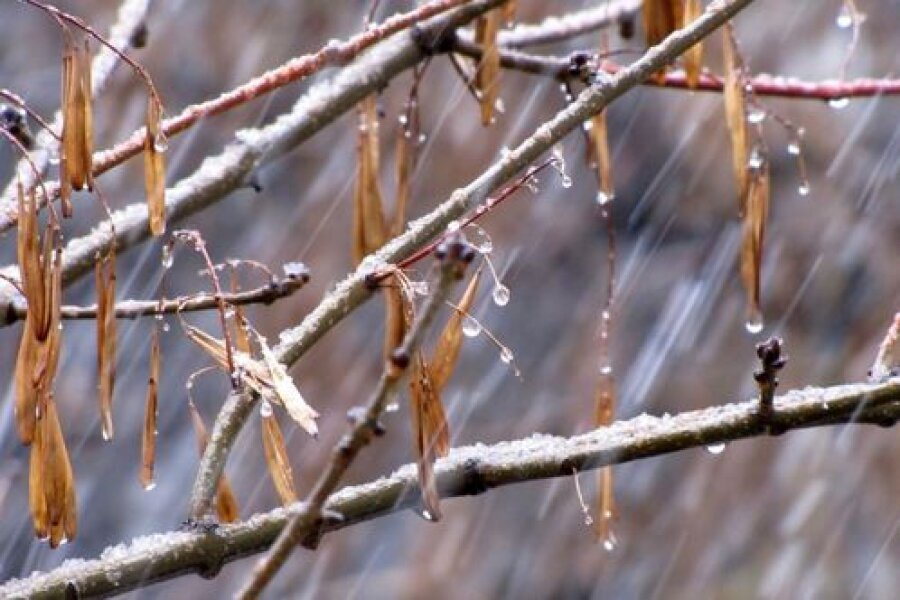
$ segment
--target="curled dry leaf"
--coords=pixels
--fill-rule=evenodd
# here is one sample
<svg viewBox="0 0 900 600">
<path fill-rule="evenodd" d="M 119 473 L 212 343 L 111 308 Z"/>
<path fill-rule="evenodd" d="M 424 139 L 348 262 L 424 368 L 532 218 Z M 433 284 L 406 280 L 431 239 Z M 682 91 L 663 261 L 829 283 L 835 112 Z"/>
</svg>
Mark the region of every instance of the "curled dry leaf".
<svg viewBox="0 0 900 600">
<path fill-rule="evenodd" d="M 358 157 L 356 182 L 354 192 L 353 239 L 353 253 L 354 263 L 358 264 L 366 255 L 381 247 L 386 239 L 385 225 L 381 193 L 378 180 L 380 166 L 377 105 L 377 96 L 369 95 L 359 104 L 359 119 L 357 145 L 357 153 Z"/>
<path fill-rule="evenodd" d="M 92 159 L 93 147 L 93 123 L 91 81 L 91 58 L 87 38 L 79 44 L 67 27 L 64 32 L 62 91 L 62 110 L 63 116 L 61 170 L 61 198 L 63 215 L 67 217 L 72 215 L 71 190 L 93 189 Z"/>
<path fill-rule="evenodd" d="M 431 380 L 429 367 L 422 353 L 418 351 L 414 359 L 413 368 L 410 378 L 411 404 L 413 435 L 415 445 L 419 483 L 421 489 L 423 506 L 432 521 L 440 520 L 441 514 L 439 506 L 440 499 L 437 489 L 433 468 L 437 456 L 446 456 L 449 450 L 449 436 L 446 419 L 438 391 Z"/>
<path fill-rule="evenodd" d="M 235 495 L 226 475 L 223 473 L 218 482 L 215 502 L 218 519 L 222 522 L 233 522 L 239 520 L 239 509 Z M 188 404 L 191 420 L 197 441 L 198 453 L 202 456 L 208 443 L 209 438 L 205 423 L 202 417 L 193 402 L 189 400 Z"/>
<path fill-rule="evenodd" d="M 282 432 L 275 417 L 271 413 L 262 417 L 262 438 L 265 455 L 270 475 L 283 505 L 287 506 L 298 500 L 296 492 L 291 468 Z"/>
<path fill-rule="evenodd" d="M 315 420 L 319 415 L 304 399 L 283 366 L 277 359 L 262 336 L 256 333 L 256 337 L 262 356 L 262 360 L 257 360 L 244 352 L 238 351 L 233 354 L 237 373 L 243 383 L 262 398 L 271 402 L 282 405 L 296 422 L 311 435 L 316 436 L 318 432 Z M 228 372 L 228 365 L 224 342 L 190 325 L 182 324 L 186 335 L 210 356 L 222 370 Z"/>
<path fill-rule="evenodd" d="M 731 142 L 733 170 L 738 192 L 738 201 L 739 215 L 744 216 L 749 182 L 748 170 L 749 148 L 746 115 L 746 102 L 743 78 L 743 68 L 734 36 L 733 28 L 729 22 L 723 28 L 724 62 L 725 75 L 723 85 L 723 95 L 725 107 L 726 120 Z"/>
<path fill-rule="evenodd" d="M 743 222 L 743 237 L 741 251 L 741 273 L 747 295 L 748 307 L 748 323 L 758 323 L 762 321 L 761 304 L 761 268 L 765 228 L 769 206 L 770 180 L 768 160 L 763 159 L 763 164 L 757 169 L 751 170 L 746 205 L 746 211 Z"/>
<path fill-rule="evenodd" d="M 31 449 L 29 479 L 29 502 L 36 534 L 40 539 L 48 539 L 50 546 L 54 548 L 63 543 L 74 538 L 77 528 L 77 516 L 74 477 L 52 394 L 49 394 L 41 398 L 34 439 Z"/>
<path fill-rule="evenodd" d="M 147 197 L 150 230 L 153 236 L 161 236 L 165 231 L 165 160 L 160 141 L 164 140 L 161 128 L 161 107 L 157 98 L 149 97 L 148 102 L 146 121 L 146 134 L 144 142 L 144 163 L 145 189 Z"/>
<path fill-rule="evenodd" d="M 485 127 L 493 123 L 493 115 L 499 91 L 499 79 L 501 71 L 500 54 L 497 45 L 497 36 L 503 17 L 504 8 L 502 7 L 490 11 L 479 18 L 476 24 L 475 41 L 482 49 L 482 57 L 475 74 L 474 85 L 479 94 L 482 122 Z"/>
<path fill-rule="evenodd" d="M 605 466 L 597 472 L 597 487 L 598 491 L 597 506 L 597 518 L 594 525 L 594 532 L 597 540 L 606 542 L 612 539 L 611 525 L 615 517 L 615 510 L 613 472 L 611 466 Z M 616 398 L 615 381 L 612 373 L 603 372 L 600 376 L 595 397 L 595 427 L 609 426 L 614 420 Z"/>
<path fill-rule="evenodd" d="M 20 184 L 18 188 L 19 213 L 21 217 L 17 234 L 17 251 L 23 290 L 28 304 L 28 310 L 17 357 L 15 377 L 16 397 L 15 409 L 18 432 L 23 443 L 29 444 L 33 439 L 39 402 L 51 394 L 58 363 L 61 346 L 60 312 L 61 294 L 61 251 L 54 249 L 58 235 L 50 224 L 41 239 L 38 233 L 36 201 L 33 190 L 26 195 Z"/>
<path fill-rule="evenodd" d="M 702 66 L 703 48 L 702 41 L 699 41 L 685 52 L 684 57 L 684 65 L 686 80 L 689 88 L 694 89 L 698 86 Z M 701 0 L 684 0 L 684 7 L 682 15 L 682 21 L 678 27 L 684 28 L 700 17 L 704 9 Z"/>
<path fill-rule="evenodd" d="M 111 440 L 113 436 L 112 403 L 116 372 L 115 368 L 117 335 L 116 328 L 115 303 L 116 277 L 115 270 L 116 261 L 115 248 L 113 245 L 106 257 L 97 259 L 95 266 L 95 277 L 97 292 L 97 319 L 98 373 L 98 386 L 102 436 L 106 440 Z"/>
<path fill-rule="evenodd" d="M 150 362 L 145 409 L 144 425 L 142 433 L 142 455 L 140 475 L 140 482 L 145 489 L 150 489 L 154 486 L 155 478 L 155 455 L 157 431 L 158 401 L 158 391 L 160 379 L 161 359 L 161 352 L 159 338 L 159 330 L 155 327 L 151 339 Z"/>
</svg>

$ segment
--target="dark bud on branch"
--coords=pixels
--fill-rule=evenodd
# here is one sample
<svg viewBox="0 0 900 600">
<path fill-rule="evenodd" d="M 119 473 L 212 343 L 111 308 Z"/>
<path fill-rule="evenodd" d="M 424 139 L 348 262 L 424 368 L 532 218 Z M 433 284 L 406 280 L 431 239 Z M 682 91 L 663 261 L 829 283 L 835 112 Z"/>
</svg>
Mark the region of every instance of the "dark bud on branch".
<svg viewBox="0 0 900 600">
<path fill-rule="evenodd" d="M 34 140 L 27 121 L 27 114 L 25 110 L 17 107 L 5 104 L 0 104 L 0 128 L 4 129 L 22 145 L 27 151 L 33 149 L 34 145 Z"/>
<path fill-rule="evenodd" d="M 773 410 L 774 393 L 778 383 L 777 373 L 786 365 L 787 357 L 782 354 L 783 342 L 782 338 L 773 337 L 764 342 L 757 345 L 756 352 L 761 364 L 761 369 L 754 372 L 754 378 L 759 388 L 760 394 L 759 416 L 765 421 L 771 420 Z"/>
<path fill-rule="evenodd" d="M 456 279 L 461 279 L 465 272 L 466 267 L 473 261 L 476 255 L 476 251 L 461 232 L 455 231 L 443 239 L 440 244 L 436 247 L 434 252 L 436 257 L 442 264 L 450 266 Z"/>
</svg>

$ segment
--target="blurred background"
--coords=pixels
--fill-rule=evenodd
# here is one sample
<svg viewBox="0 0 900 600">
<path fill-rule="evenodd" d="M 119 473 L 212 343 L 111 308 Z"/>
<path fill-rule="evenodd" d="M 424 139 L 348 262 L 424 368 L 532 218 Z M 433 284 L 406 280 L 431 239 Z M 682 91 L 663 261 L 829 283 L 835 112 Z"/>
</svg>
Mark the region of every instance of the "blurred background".
<svg viewBox="0 0 900 600">
<path fill-rule="evenodd" d="M 747 398 L 753 394 L 754 344 L 770 335 L 783 336 L 790 359 L 780 389 L 863 380 L 900 299 L 900 101 L 891 97 L 854 100 L 839 110 L 818 101 L 763 99 L 768 110 L 806 129 L 803 145 L 811 193 L 803 197 L 796 159 L 788 153 L 789 135 L 770 117 L 764 128 L 772 163 L 772 199 L 763 271 L 764 330 L 748 334 L 736 259 L 740 234 L 721 96 L 643 87 L 618 100 L 609 111 L 614 164 L 619 307 L 613 323 L 612 352 L 619 393 L 618 417 L 679 412 Z M 526 483 L 443 503 L 444 520 L 430 525 L 408 510 L 326 536 L 318 552 L 298 551 L 270 588 L 268 597 L 319 598 L 581 598 L 895 598 L 900 587 L 900 468 L 900 439 L 893 429 L 837 427 L 729 444 L 720 454 L 698 449 L 616 467 L 617 547 L 608 553 L 585 526 L 572 478 Z M 548 171 L 535 195 L 525 191 L 481 222 L 493 241 L 492 259 L 512 295 L 508 306 L 496 307 L 484 285 L 473 313 L 514 352 L 522 377 L 517 379 L 484 336 L 468 340 L 446 396 L 454 445 L 515 439 L 537 432 L 567 435 L 591 429 L 599 356 L 598 324 L 607 286 L 606 230 L 595 203 L 596 178 L 585 162 L 584 136 L 573 134 L 562 144 L 572 187 Z M 56 385 L 58 405 L 78 484 L 79 535 L 57 551 L 34 540 L 27 504 L 28 455 L 14 432 L 11 382 L 21 325 L 0 330 L 0 372 L 9 374 L 0 413 L 0 579 L 51 569 L 68 557 L 94 557 L 107 545 L 180 526 L 199 459 L 186 405 L 185 379 L 210 362 L 183 335 L 175 319 L 164 336 L 156 488 L 146 492 L 137 481 L 151 319 L 120 322 L 114 441 L 102 442 L 97 411 L 94 322 L 66 322 L 64 355 Z M 351 267 L 350 231 L 356 116 L 349 114 L 258 174 L 263 191 L 242 190 L 176 226 L 202 231 L 214 260 L 246 257 L 274 267 L 297 259 L 311 266 L 313 281 L 304 290 L 271 306 L 249 308 L 249 318 L 270 340 L 301 319 Z M 152 5 L 147 46 L 133 53 L 152 74 L 170 112 L 218 94 L 288 59 L 359 31 L 370 3 L 346 0 L 194 2 L 167 0 Z M 501 79 L 504 112 L 490 128 L 481 127 L 477 105 L 443 56 L 427 70 L 421 89 L 421 125 L 426 136 L 414 182 L 411 218 L 425 213 L 565 105 L 557 82 L 509 71 Z M 376 298 L 335 329 L 290 372 L 304 395 L 322 414 L 317 442 L 282 418 L 300 494 L 304 496 L 345 425 L 345 410 L 365 401 L 381 367 L 383 308 Z M 749 69 L 817 80 L 837 77 L 852 30 L 837 25 L 843 2 L 757 1 L 735 21 Z M 54 22 L 17 2 L 0 4 L 0 81 L 46 116 L 58 108 L 60 39 Z M 237 129 L 267 123 L 329 71 L 211 119 L 170 140 L 168 183 L 192 173 L 204 156 L 219 153 Z M 856 0 L 867 17 L 847 74 L 852 77 L 900 74 L 896 37 L 900 4 L 895 0 Z M 97 148 L 107 148 L 142 125 L 146 94 L 132 73 L 120 66 L 95 106 Z M 265 469 L 257 417 L 241 436 L 226 468 L 246 517 L 279 503 Z M 386 418 L 388 434 L 365 451 L 346 478 L 347 485 L 372 479 L 414 459 L 405 403 Z M 230 564 L 211 582 L 192 575 L 131 593 L 130 598 L 225 597 L 240 585 L 254 557 Z M 119 298 L 154 298 L 162 276 L 158 240 L 119 254 Z M 397 77 L 382 96 L 382 190 L 392 198 L 394 140 L 411 76 Z M 144 199 L 140 159 L 98 179 L 113 208 Z M 197 256 L 180 250 L 165 284 L 170 295 L 211 288 Z M 228 389 L 224 375 L 200 377 L 192 394 L 210 425 Z M 599 2 L 519 0 L 519 20 L 531 23 Z M 119 3 L 104 1 L 58 3 L 108 32 Z M 85 193 L 65 231 L 67 239 L 85 234 L 103 215 L 98 203 Z M 65 304 L 94 303 L 93 281 L 88 277 L 65 290 Z M 536 51 L 556 54 L 599 47 L 598 33 Z M 720 71 L 720 35 L 709 43 L 705 64 Z M 15 234 L 0 238 L 3 264 L 15 262 Z M 642 34 L 625 41 L 609 31 L 611 48 L 640 49 Z M 193 315 L 187 321 L 217 334 L 215 314 Z M 410 2 L 382 0 L 379 17 L 410 8 Z M 11 177 L 14 154 L 0 147 L 2 182 Z M 592 498 L 594 478 L 586 473 L 579 482 Z M 248 288 L 263 283 L 251 273 L 243 281 Z"/>
</svg>

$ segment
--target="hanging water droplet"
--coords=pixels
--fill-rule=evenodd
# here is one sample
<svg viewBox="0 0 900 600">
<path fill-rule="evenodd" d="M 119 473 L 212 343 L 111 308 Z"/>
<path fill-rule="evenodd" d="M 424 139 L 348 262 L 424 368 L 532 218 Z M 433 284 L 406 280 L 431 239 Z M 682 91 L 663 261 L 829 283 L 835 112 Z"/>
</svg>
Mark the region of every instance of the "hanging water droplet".
<svg viewBox="0 0 900 600">
<path fill-rule="evenodd" d="M 723 443 L 708 445 L 706 449 L 710 454 L 717 455 L 721 454 L 724 450 L 726 445 Z"/>
<path fill-rule="evenodd" d="M 745 328 L 749 333 L 753 334 L 757 334 L 761 332 L 764 325 L 763 320 L 761 315 L 757 314 L 749 318 L 748 319 L 745 324 Z"/>
<path fill-rule="evenodd" d="M 399 409 L 399 404 L 396 402 L 390 402 L 384 408 L 385 412 L 390 413 L 397 412 Z"/>
<path fill-rule="evenodd" d="M 408 119 L 406 115 L 404 114 L 400 114 L 398 118 L 399 123 L 404 126 L 408 124 Z"/>
<path fill-rule="evenodd" d="M 161 264 L 163 269 L 167 270 L 172 267 L 174 258 L 174 256 L 170 246 L 166 245 L 162 248 Z"/>
<path fill-rule="evenodd" d="M 459 221 L 455 220 L 453 220 L 448 223 L 447 228 L 446 228 L 448 232 L 455 232 L 459 230 L 461 226 Z"/>
<path fill-rule="evenodd" d="M 482 332 L 482 327 L 479 321 L 470 316 L 466 316 L 463 321 L 462 326 L 462 331 L 465 336 L 471 338 L 477 337 Z"/>
<path fill-rule="evenodd" d="M 798 194 L 801 196 L 808 196 L 810 192 L 810 187 L 808 183 L 804 182 L 805 183 L 801 183 L 798 187 Z"/>
<path fill-rule="evenodd" d="M 754 147 L 748 160 L 748 167 L 753 170 L 756 170 L 762 167 L 763 163 L 763 157 L 758 147 Z"/>
<path fill-rule="evenodd" d="M 849 98 L 845 97 L 835 98 L 828 100 L 828 104 L 831 108 L 839 110 L 844 108 L 848 106 L 850 102 Z"/>
<path fill-rule="evenodd" d="M 596 203 L 600 206 L 606 205 L 614 199 L 614 196 L 606 193 L 602 191 L 598 191 L 596 197 Z"/>
<path fill-rule="evenodd" d="M 603 375 L 607 376 L 612 374 L 613 370 L 612 366 L 607 364 L 602 367 L 600 371 L 601 375 Z"/>
<path fill-rule="evenodd" d="M 491 238 L 487 232 L 480 225 L 473 224 L 469 227 L 474 233 L 474 240 L 470 239 L 470 241 L 475 247 L 478 252 L 486 255 L 491 253 L 493 249 L 493 243 Z"/>
<path fill-rule="evenodd" d="M 571 188 L 573 183 L 571 177 L 567 173 L 563 172 L 561 175 L 561 184 L 563 188 Z"/>
<path fill-rule="evenodd" d="M 618 541 L 615 535 L 611 531 L 605 539 L 604 538 L 603 545 L 604 549 L 608 552 L 612 552 L 616 548 Z"/>
<path fill-rule="evenodd" d="M 153 147 L 155 152 L 162 154 L 168 150 L 169 144 L 168 139 L 163 132 L 158 132 L 154 139 Z"/>
<path fill-rule="evenodd" d="M 795 141 L 791 141 L 787 146 L 787 152 L 789 155 L 798 156 L 801 152 L 801 148 L 799 143 Z"/>
<path fill-rule="evenodd" d="M 102 438 L 104 441 L 108 441 L 111 439 L 109 433 L 106 429 L 105 427 L 101 427 L 101 434 Z"/>
<path fill-rule="evenodd" d="M 500 360 L 505 364 L 509 364 L 514 360 L 514 356 L 511 350 L 507 347 L 503 347 L 500 354 Z"/>
<path fill-rule="evenodd" d="M 752 124 L 757 124 L 761 123 L 766 119 L 767 115 L 766 111 L 758 107 L 753 107 L 748 111 L 747 116 L 747 121 Z"/>
<path fill-rule="evenodd" d="M 270 418 L 273 414 L 273 408 L 271 403 L 267 400 L 263 399 L 260 404 L 259 410 L 260 416 L 264 418 Z"/>
<path fill-rule="evenodd" d="M 591 131 L 593 128 L 593 122 L 592 120 L 588 120 L 583 122 L 582 126 L 584 131 Z"/>
<path fill-rule="evenodd" d="M 155 479 L 146 483 L 143 487 L 145 491 L 150 491 L 154 489 L 156 487 L 157 483 Z"/>
<path fill-rule="evenodd" d="M 188 379 L 185 384 L 185 388 L 188 390 L 190 390 L 192 389 L 194 384 L 193 379 Z"/>
<path fill-rule="evenodd" d="M 430 522 L 434 522 L 436 520 L 433 516 L 428 510 L 424 509 L 417 513 L 421 518 L 425 520 Z"/>
<path fill-rule="evenodd" d="M 169 332 L 170 328 L 170 325 L 166 322 L 164 322 L 161 328 L 164 333 L 165 333 Z"/>
<path fill-rule="evenodd" d="M 420 145 L 424 144 L 427 140 L 428 139 L 426 134 L 422 133 L 418 136 L 418 139 L 417 141 Z"/>
<path fill-rule="evenodd" d="M 854 18 L 850 10 L 846 4 L 843 4 L 835 20 L 837 27 L 841 29 L 846 29 L 852 26 L 854 22 Z"/>
<path fill-rule="evenodd" d="M 502 114 L 506 113 L 505 112 L 505 106 L 504 102 L 501 98 L 497 98 L 494 104 L 494 110 L 499 113 Z"/>
<path fill-rule="evenodd" d="M 500 307 L 506 306 L 509 302 L 510 298 L 510 292 L 509 288 L 502 284 L 498 283 L 493 290 L 492 295 L 493 302 Z"/>
<path fill-rule="evenodd" d="M 526 186 L 530 192 L 536 195 L 540 192 L 538 185 L 539 179 L 533 176 L 524 182 Z"/>
</svg>

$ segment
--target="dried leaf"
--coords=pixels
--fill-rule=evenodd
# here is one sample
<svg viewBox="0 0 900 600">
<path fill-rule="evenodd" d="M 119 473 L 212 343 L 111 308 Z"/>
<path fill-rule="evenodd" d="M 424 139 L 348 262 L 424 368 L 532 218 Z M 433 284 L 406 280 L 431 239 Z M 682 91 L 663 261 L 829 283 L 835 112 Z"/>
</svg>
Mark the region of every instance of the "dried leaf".
<svg viewBox="0 0 900 600">
<path fill-rule="evenodd" d="M 288 457 L 283 435 L 276 419 L 271 413 L 262 417 L 262 437 L 266 460 L 270 475 L 283 505 L 287 506 L 298 500 L 293 479 L 291 465 Z"/>
<path fill-rule="evenodd" d="M 305 430 L 311 435 L 315 436 L 319 433 L 315 420 L 319 415 L 304 399 L 281 363 L 277 359 L 267 344 L 264 338 L 258 335 L 258 340 L 265 365 L 269 372 L 269 384 L 276 398 L 285 408 L 291 417 Z"/>
<path fill-rule="evenodd" d="M 592 126 L 590 130 L 591 150 L 592 157 L 596 164 L 599 184 L 599 191 L 605 200 L 611 200 L 614 196 L 614 187 L 611 169 L 611 156 L 608 141 L 608 132 L 606 110 L 599 113 L 592 118 Z"/>
<path fill-rule="evenodd" d="M 414 361 L 410 381 L 411 404 L 413 435 L 415 446 L 418 478 L 420 487 L 422 504 L 429 520 L 436 521 L 441 518 L 440 503 L 433 467 L 437 456 L 445 456 L 449 450 L 449 436 L 442 404 L 438 393 L 431 381 L 429 367 L 422 353 L 417 351 Z"/>
<path fill-rule="evenodd" d="M 157 430 L 158 404 L 158 392 L 161 368 L 161 353 L 158 329 L 155 328 L 151 338 L 150 363 L 145 408 L 144 425 L 142 435 L 142 457 L 140 475 L 140 482 L 145 489 L 151 489 L 155 484 L 155 457 Z"/>
<path fill-rule="evenodd" d="M 768 213 L 770 180 L 768 161 L 764 160 L 759 169 L 754 169 L 750 176 L 743 230 L 743 236 L 741 252 L 741 273 L 748 299 L 748 323 L 759 323 L 762 317 L 760 297 L 761 293 L 760 278 L 762 262 L 765 227 Z"/>
<path fill-rule="evenodd" d="M 685 52 L 684 57 L 684 66 L 687 84 L 689 88 L 695 89 L 699 82 L 702 64 L 703 48 L 702 41 L 698 41 Z M 701 0 L 684 0 L 684 7 L 682 17 L 682 21 L 679 26 L 683 28 L 690 24 L 701 16 L 704 10 Z"/>
<path fill-rule="evenodd" d="M 354 193 L 353 254 L 355 264 L 359 263 L 368 254 L 381 247 L 386 239 L 385 225 L 382 198 L 378 180 L 380 167 L 377 106 L 377 97 L 373 94 L 365 98 L 359 105 L 359 119 L 357 149 L 358 156 L 357 175 Z"/>
<path fill-rule="evenodd" d="M 161 129 L 161 107 L 156 98 L 152 97 L 148 100 L 146 123 L 146 134 L 144 142 L 144 163 L 145 187 L 147 198 L 150 229 L 153 236 L 161 236 L 165 231 L 165 162 L 163 150 L 160 146 L 164 139 Z"/>
<path fill-rule="evenodd" d="M 499 50 L 497 46 L 497 36 L 503 17 L 503 7 L 490 11 L 478 19 L 476 24 L 475 41 L 482 49 L 482 57 L 475 74 L 474 85 L 480 96 L 481 114 L 483 126 L 488 126 L 494 121 L 493 115 L 499 92 L 499 79 L 501 71 Z"/>
<path fill-rule="evenodd" d="M 97 309 L 98 381 L 102 436 L 106 440 L 110 440 L 113 436 L 112 403 L 115 380 L 116 344 L 117 340 L 115 306 L 116 277 L 115 270 L 115 249 L 113 246 L 106 257 L 97 260 L 95 264 L 95 276 L 98 300 Z"/>
<path fill-rule="evenodd" d="M 749 181 L 747 169 L 749 154 L 749 148 L 746 117 L 746 105 L 743 78 L 743 68 L 735 41 L 732 27 L 730 23 L 723 28 L 724 60 L 725 75 L 723 85 L 723 96 L 725 105 L 726 119 L 731 141 L 733 170 L 738 190 L 738 199 L 739 215 L 744 216 Z"/>
<path fill-rule="evenodd" d="M 223 473 L 218 483 L 215 502 L 218 519 L 222 522 L 233 522 L 239 519 L 239 509 L 235 495 L 226 475 Z M 209 439 L 208 433 L 202 417 L 193 402 L 189 401 L 188 405 L 192 423 L 197 441 L 199 455 L 202 457 Z"/>
<path fill-rule="evenodd" d="M 457 305 L 458 310 L 454 310 L 443 330 L 437 343 L 430 367 L 431 382 L 438 393 L 443 391 L 456 366 L 461 348 L 463 339 L 462 326 L 465 314 L 469 312 L 476 296 L 481 274 L 480 269 L 471 279 Z"/>
</svg>

